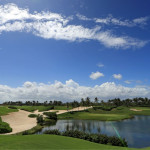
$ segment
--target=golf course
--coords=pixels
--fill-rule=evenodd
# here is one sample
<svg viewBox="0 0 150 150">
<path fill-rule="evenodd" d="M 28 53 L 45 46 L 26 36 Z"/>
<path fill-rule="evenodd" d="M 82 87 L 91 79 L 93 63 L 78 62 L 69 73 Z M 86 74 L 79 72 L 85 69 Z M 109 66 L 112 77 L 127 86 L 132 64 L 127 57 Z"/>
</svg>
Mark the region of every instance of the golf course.
<svg viewBox="0 0 150 150">
<path fill-rule="evenodd" d="M 37 122 L 35 118 L 29 117 L 30 114 L 40 115 L 44 112 L 55 112 L 57 113 L 58 121 L 65 120 L 90 120 L 90 122 L 95 121 L 101 121 L 105 122 L 126 120 L 134 118 L 134 116 L 149 116 L 150 114 L 150 108 L 148 107 L 130 107 L 122 106 L 115 108 L 114 107 L 111 111 L 107 111 L 100 109 L 95 108 L 90 106 L 91 107 L 79 107 L 71 109 L 71 106 L 68 110 L 66 106 L 57 106 L 55 110 L 55 106 L 51 111 L 51 107 L 47 106 L 10 106 L 1 106 L 0 108 L 1 122 L 3 121 L 8 123 L 12 129 L 12 132 L 8 133 L 6 133 L 6 135 L 0 135 L 0 149 L 89 149 L 116 150 L 123 149 L 121 150 L 136 149 L 140 149 L 138 148 L 130 148 L 126 147 L 112 146 L 109 144 L 99 144 L 91 142 L 86 140 L 70 137 L 63 136 L 59 135 L 35 134 L 33 135 L 32 130 L 35 129 L 39 129 L 39 127 L 36 122 Z M 24 130 L 28 130 L 32 135 L 24 135 L 22 134 Z M 141 150 L 146 149 L 150 149 L 150 148 L 146 147 L 148 148 L 140 148 Z"/>
</svg>

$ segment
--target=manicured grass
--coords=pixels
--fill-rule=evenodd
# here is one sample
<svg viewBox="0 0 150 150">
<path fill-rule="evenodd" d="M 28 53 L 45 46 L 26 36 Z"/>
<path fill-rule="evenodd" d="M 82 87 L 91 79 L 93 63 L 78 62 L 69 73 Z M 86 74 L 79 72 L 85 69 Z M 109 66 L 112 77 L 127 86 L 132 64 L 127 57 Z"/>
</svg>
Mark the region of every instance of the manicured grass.
<svg viewBox="0 0 150 150">
<path fill-rule="evenodd" d="M 78 119 L 95 120 L 110 121 L 114 121 L 121 120 L 131 118 L 135 115 L 150 115 L 150 108 L 148 107 L 144 108 L 146 107 L 134 107 L 136 108 L 132 107 L 133 108 L 126 107 L 120 106 L 122 107 L 115 108 L 110 111 L 106 111 L 99 109 L 96 110 L 92 109 L 87 110 L 89 111 L 75 112 L 71 112 L 70 114 L 70 112 L 58 115 L 58 119 Z M 133 109 L 131 108 L 138 109 L 143 110 L 141 111 L 133 111 L 129 109 Z"/>
<path fill-rule="evenodd" d="M 42 150 L 47 149 L 45 150 L 54 149 L 60 149 L 60 150 L 64 149 L 77 150 L 81 149 L 98 150 L 137 150 L 135 149 L 123 147 L 110 146 L 108 145 L 94 143 L 87 141 L 79 139 L 68 137 L 53 135 L 32 135 L 18 136 L 12 135 L 14 136 L 2 136 L 1 134 L 0 139 L 0 149 L 4 150 L 8 149 L 21 150 L 25 149 L 32 150 L 38 150 L 36 149 Z M 147 148 L 147 150 L 150 150 L 150 148 Z M 139 150 L 143 150 L 145 149 L 141 149 Z"/>
<path fill-rule="evenodd" d="M 19 109 L 21 109 L 27 111 L 32 112 L 36 110 L 42 111 L 46 111 L 51 110 L 52 106 L 15 106 Z"/>
<path fill-rule="evenodd" d="M 54 110 L 67 110 L 67 106 L 54 106 Z M 68 110 L 69 108 L 69 110 L 73 108 L 70 106 L 69 106 Z"/>
<path fill-rule="evenodd" d="M 9 109 L 8 107 L 4 106 L 0 106 L 0 116 L 5 115 L 12 112 L 17 112 L 19 110 L 15 109 Z"/>
<path fill-rule="evenodd" d="M 121 114 L 122 115 L 116 114 L 103 114 L 84 112 L 74 112 L 73 114 L 69 113 L 66 113 L 58 115 L 58 119 L 75 119 L 90 120 L 95 120 L 110 121 L 121 120 L 126 119 L 131 117 L 129 115 L 125 115 Z"/>
</svg>

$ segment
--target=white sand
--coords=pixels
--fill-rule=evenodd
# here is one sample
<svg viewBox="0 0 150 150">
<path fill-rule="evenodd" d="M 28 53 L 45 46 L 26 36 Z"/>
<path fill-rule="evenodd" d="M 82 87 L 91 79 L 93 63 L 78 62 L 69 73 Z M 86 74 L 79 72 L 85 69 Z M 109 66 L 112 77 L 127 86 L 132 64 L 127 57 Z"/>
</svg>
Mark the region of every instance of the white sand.
<svg viewBox="0 0 150 150">
<path fill-rule="evenodd" d="M 17 111 L 19 112 L 13 112 L 7 115 L 1 116 L 1 117 L 3 121 L 8 123 L 13 130 L 11 133 L 7 133 L 7 135 L 9 134 L 13 134 L 18 133 L 23 131 L 28 130 L 32 128 L 37 125 L 36 120 L 36 118 L 31 118 L 27 116 L 32 113 L 30 112 L 29 112 L 22 110 Z M 60 114 L 72 111 L 79 111 L 87 109 L 92 108 L 92 106 L 88 107 L 79 107 L 66 111 L 68 110 L 49 110 L 49 112 L 57 112 L 55 113 Z M 38 112 L 38 111 L 37 109 L 34 113 L 34 114 L 38 114 L 42 115 L 44 113 L 42 112 Z"/>
<path fill-rule="evenodd" d="M 37 125 L 36 120 L 36 118 L 29 118 L 28 115 L 32 113 L 26 111 L 20 110 L 17 112 L 13 112 L 7 115 L 3 116 L 1 116 L 2 120 L 5 122 L 9 123 L 10 127 L 14 130 L 10 133 L 6 133 L 9 134 L 13 134 L 18 133 L 23 131 L 28 130 L 32 128 Z"/>
</svg>

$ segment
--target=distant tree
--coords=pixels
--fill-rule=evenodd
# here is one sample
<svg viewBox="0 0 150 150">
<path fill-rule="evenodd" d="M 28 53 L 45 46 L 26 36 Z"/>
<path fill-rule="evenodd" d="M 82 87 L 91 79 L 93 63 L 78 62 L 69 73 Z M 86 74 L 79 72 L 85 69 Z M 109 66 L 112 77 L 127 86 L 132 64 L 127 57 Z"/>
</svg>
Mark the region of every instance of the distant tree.
<svg viewBox="0 0 150 150">
<path fill-rule="evenodd" d="M 95 104 L 98 104 L 98 100 L 99 101 L 97 97 L 96 96 L 94 100 Z"/>
<path fill-rule="evenodd" d="M 90 103 L 90 99 L 91 98 L 87 97 L 85 102 L 87 107 L 88 106 L 89 106 L 91 102 Z"/>
<path fill-rule="evenodd" d="M 69 109 L 69 103 L 67 101 L 67 112 Z"/>
</svg>

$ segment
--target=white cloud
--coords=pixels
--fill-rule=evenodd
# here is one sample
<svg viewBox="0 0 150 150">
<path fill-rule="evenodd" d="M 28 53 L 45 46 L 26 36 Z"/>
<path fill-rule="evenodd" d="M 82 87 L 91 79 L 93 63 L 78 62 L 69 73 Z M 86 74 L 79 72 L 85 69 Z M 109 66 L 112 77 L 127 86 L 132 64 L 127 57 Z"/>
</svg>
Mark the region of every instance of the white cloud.
<svg viewBox="0 0 150 150">
<path fill-rule="evenodd" d="M 99 78 L 104 76 L 104 74 L 97 71 L 97 72 L 94 73 L 94 72 L 91 73 L 90 78 L 94 80 L 98 79 Z"/>
<path fill-rule="evenodd" d="M 85 27 L 82 25 L 77 25 L 70 24 L 70 20 L 74 19 L 71 17 L 66 17 L 56 13 L 52 13 L 48 11 L 29 13 L 29 9 L 19 8 L 17 5 L 13 4 L 8 4 L 4 5 L 0 5 L 0 33 L 7 32 L 16 32 L 14 31 L 23 32 L 30 32 L 33 34 L 42 38 L 49 39 L 63 40 L 72 41 L 95 40 L 107 47 L 121 48 L 124 49 L 133 47 L 137 48 L 142 47 L 147 43 L 147 41 L 137 40 L 139 39 L 129 37 L 127 36 L 119 36 L 115 35 L 111 32 L 106 30 L 106 31 L 102 30 L 100 26 L 97 26 L 93 28 L 89 28 Z M 83 19 L 88 19 L 81 16 L 79 16 Z"/>
<path fill-rule="evenodd" d="M 131 84 L 131 81 L 127 80 L 123 82 L 126 82 L 124 83 Z"/>
<path fill-rule="evenodd" d="M 134 19 L 133 18 L 133 22 L 136 24 L 140 24 L 143 25 L 147 24 L 147 22 L 149 19 L 149 17 L 142 17 Z"/>
<path fill-rule="evenodd" d="M 104 64 L 100 63 L 98 63 L 97 66 L 100 67 L 104 67 Z"/>
<path fill-rule="evenodd" d="M 55 83 L 53 84 L 48 84 L 32 82 L 26 81 L 22 86 L 15 88 L 5 85 L 0 85 L 0 103 L 6 101 L 18 101 L 18 100 L 22 101 L 26 101 L 31 100 L 29 101 L 35 100 L 42 101 L 40 102 L 47 100 L 57 100 L 68 101 L 79 100 L 88 96 L 93 100 L 96 96 L 97 98 L 107 100 L 113 98 L 118 98 L 118 97 L 122 99 L 126 98 L 141 97 L 149 97 L 150 99 L 150 87 L 144 86 L 131 87 L 127 87 L 120 85 L 118 85 L 113 82 L 107 82 L 100 85 L 97 85 L 93 87 L 85 86 L 80 86 L 79 84 L 72 80 L 68 80 L 65 84 L 59 81 L 55 81 Z"/>
<path fill-rule="evenodd" d="M 149 17 L 145 16 L 147 17 L 142 17 L 136 18 L 131 20 L 127 19 L 124 20 L 120 18 L 116 18 L 111 15 L 106 16 L 108 17 L 102 18 L 96 18 L 92 19 L 94 18 L 89 18 L 83 15 L 79 14 L 75 15 L 77 16 L 79 20 L 90 21 L 95 21 L 97 23 L 109 25 L 111 24 L 121 26 L 133 27 L 136 26 L 146 25 L 148 20 L 149 20 Z"/>
<path fill-rule="evenodd" d="M 111 24 L 115 25 L 122 26 L 132 27 L 142 25 L 146 25 L 148 20 L 149 20 L 149 17 L 144 17 L 136 18 L 132 20 L 127 20 L 129 19 L 123 20 L 119 18 L 116 18 L 111 15 L 107 16 L 109 17 L 103 18 L 96 18 L 94 19 L 96 23 L 107 24 L 107 25 Z"/>
<path fill-rule="evenodd" d="M 85 16 L 78 13 L 78 14 L 75 15 L 79 18 L 78 19 L 86 21 L 89 21 L 93 19 L 88 18 Z"/>
<path fill-rule="evenodd" d="M 114 78 L 119 80 L 122 79 L 122 75 L 120 74 L 113 74 L 113 76 Z"/>
</svg>

